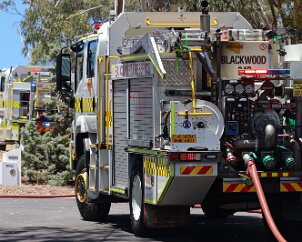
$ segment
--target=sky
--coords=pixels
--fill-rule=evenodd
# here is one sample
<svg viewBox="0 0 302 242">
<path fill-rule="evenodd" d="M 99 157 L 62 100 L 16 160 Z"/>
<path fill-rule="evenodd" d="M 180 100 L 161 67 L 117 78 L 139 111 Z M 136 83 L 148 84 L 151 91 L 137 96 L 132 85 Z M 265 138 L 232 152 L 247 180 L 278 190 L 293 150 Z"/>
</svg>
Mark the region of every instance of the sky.
<svg viewBox="0 0 302 242">
<path fill-rule="evenodd" d="M 4 68 L 8 68 L 12 66 L 14 67 L 18 65 L 28 65 L 29 61 L 27 57 L 24 57 L 21 51 L 23 46 L 21 39 L 18 34 L 17 29 L 18 23 L 20 23 L 21 17 L 17 15 L 13 15 L 2 11 L 0 11 L 0 65 L 0 69 Z M 20 3 L 23 1 L 17 0 L 17 7 L 19 11 L 24 12 L 24 6 Z"/>
</svg>

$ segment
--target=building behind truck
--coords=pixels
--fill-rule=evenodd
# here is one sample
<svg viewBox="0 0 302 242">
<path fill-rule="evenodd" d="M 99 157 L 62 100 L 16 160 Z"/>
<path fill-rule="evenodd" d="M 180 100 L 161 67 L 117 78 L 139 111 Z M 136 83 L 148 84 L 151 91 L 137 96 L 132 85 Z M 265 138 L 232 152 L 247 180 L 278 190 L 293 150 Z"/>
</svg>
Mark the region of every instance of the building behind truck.
<svg viewBox="0 0 302 242">
<path fill-rule="evenodd" d="M 111 202 L 129 202 L 132 229 L 136 235 L 143 235 L 147 228 L 180 226 L 188 222 L 191 205 L 201 204 L 207 217 L 226 217 L 238 211 L 263 208 L 263 200 L 257 197 L 259 189 L 263 187 L 274 218 L 278 227 L 287 235 L 289 230 L 296 232 L 302 221 L 301 140 L 301 82 L 302 74 L 300 66 L 302 62 L 297 59 L 294 65 L 289 55 L 287 59 L 281 54 L 285 48 L 284 43 L 291 37 L 286 28 L 269 31 L 256 30 L 238 13 L 225 12 L 208 14 L 207 4 L 204 0 L 202 13 L 122 13 L 111 23 L 105 23 L 97 32 L 80 38 L 69 48 L 74 52 L 75 86 L 72 92 L 70 55 L 62 52 L 58 57 L 57 68 L 58 91 L 74 96 L 75 114 L 73 125 L 72 148 L 73 167 L 76 171 L 76 199 L 79 211 L 85 220 L 102 220 L 108 215 Z M 290 75 L 294 68 L 295 76 Z M 254 168 L 258 169 L 254 177 Z M 260 177 L 261 185 L 257 182 Z"/>
</svg>

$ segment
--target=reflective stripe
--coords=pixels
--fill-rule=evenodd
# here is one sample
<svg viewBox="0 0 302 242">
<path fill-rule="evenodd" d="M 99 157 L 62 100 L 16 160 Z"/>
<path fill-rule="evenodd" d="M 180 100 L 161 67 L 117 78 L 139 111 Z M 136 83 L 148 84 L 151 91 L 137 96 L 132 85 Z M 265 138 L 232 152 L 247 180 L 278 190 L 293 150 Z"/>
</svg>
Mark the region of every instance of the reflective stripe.
<svg viewBox="0 0 302 242">
<path fill-rule="evenodd" d="M 93 105 L 94 99 L 92 98 L 82 98 L 82 102 L 83 112 L 92 112 L 96 111 L 94 109 L 94 103 Z"/>
<path fill-rule="evenodd" d="M 254 186 L 248 186 L 245 184 L 240 184 L 236 183 L 238 184 L 227 183 L 223 183 L 223 192 L 228 193 L 239 193 L 254 192 L 256 191 Z"/>
<path fill-rule="evenodd" d="M 13 101 L 12 109 L 13 108 L 20 108 L 20 101 Z"/>
<path fill-rule="evenodd" d="M 81 112 L 81 98 L 75 98 L 75 112 Z"/>
<path fill-rule="evenodd" d="M 155 200 L 151 200 L 145 199 L 145 201 L 144 199 L 145 203 L 149 203 L 155 205 L 156 205 L 156 201 Z"/>
<path fill-rule="evenodd" d="M 12 130 L 19 130 L 19 124 L 13 123 L 12 126 Z"/>
<path fill-rule="evenodd" d="M 96 108 L 97 98 L 93 97 L 84 97 L 80 98 L 75 98 L 75 103 L 74 108 L 76 113 L 83 113 L 81 112 L 87 113 L 96 112 Z"/>
<path fill-rule="evenodd" d="M 258 172 L 258 176 L 262 178 L 273 177 L 291 177 L 295 175 L 293 172 Z M 245 177 L 246 175 L 246 173 L 244 172 L 240 172 L 239 176 Z"/>
<path fill-rule="evenodd" d="M 168 163 L 167 159 L 159 157 L 150 157 L 146 156 L 145 158 L 144 156 L 144 173 L 147 174 L 161 176 L 166 177 L 170 177 L 170 167 L 168 164 Z"/>
<path fill-rule="evenodd" d="M 280 182 L 280 192 L 302 192 L 302 182 Z"/>
<path fill-rule="evenodd" d="M 213 174 L 213 166 L 181 166 L 180 169 L 180 175 L 206 175 Z"/>
<path fill-rule="evenodd" d="M 122 189 L 115 188 L 111 187 L 110 190 L 110 191 L 121 194 L 125 195 L 126 193 L 126 191 Z"/>
</svg>

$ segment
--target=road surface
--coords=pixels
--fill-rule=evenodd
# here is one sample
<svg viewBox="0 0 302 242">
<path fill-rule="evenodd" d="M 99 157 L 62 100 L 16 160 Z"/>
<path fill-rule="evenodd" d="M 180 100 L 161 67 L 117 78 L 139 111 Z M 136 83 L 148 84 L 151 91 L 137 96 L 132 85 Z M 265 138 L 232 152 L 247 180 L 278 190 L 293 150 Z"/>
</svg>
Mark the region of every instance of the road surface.
<svg viewBox="0 0 302 242">
<path fill-rule="evenodd" d="M 102 223 L 82 221 L 77 209 L 74 198 L 36 199 L 22 199 L 2 198 L 0 201 L 0 241 L 97 241 L 182 241 L 186 241 L 241 242 L 265 241 L 266 234 L 261 215 L 248 213 L 237 213 L 233 216 L 227 219 L 206 219 L 201 210 L 202 209 L 191 209 L 191 223 L 189 227 L 182 229 L 152 231 L 148 238 L 138 238 L 133 235 L 130 228 L 129 211 L 128 204 L 112 204 L 110 216 Z"/>
</svg>

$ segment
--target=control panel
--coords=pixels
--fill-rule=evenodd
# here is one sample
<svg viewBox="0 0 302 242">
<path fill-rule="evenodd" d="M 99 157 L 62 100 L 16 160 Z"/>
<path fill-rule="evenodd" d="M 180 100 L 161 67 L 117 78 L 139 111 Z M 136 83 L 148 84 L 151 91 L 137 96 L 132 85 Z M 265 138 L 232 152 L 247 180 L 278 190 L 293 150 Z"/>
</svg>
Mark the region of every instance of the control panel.
<svg viewBox="0 0 302 242">
<path fill-rule="evenodd" d="M 224 111 L 225 120 L 226 124 L 225 127 L 225 135 L 236 136 L 240 134 L 243 135 L 248 135 L 249 133 L 249 120 L 250 114 L 249 101 L 247 98 L 241 97 L 225 97 L 224 106 L 225 106 Z"/>
<path fill-rule="evenodd" d="M 253 95 L 255 91 L 254 82 L 243 82 L 239 80 L 223 80 L 223 112 L 225 119 L 225 135 L 230 136 L 238 136 L 239 134 L 244 136 L 249 135 L 250 131 L 249 130 L 249 126 L 251 111 L 249 97 Z"/>
</svg>

